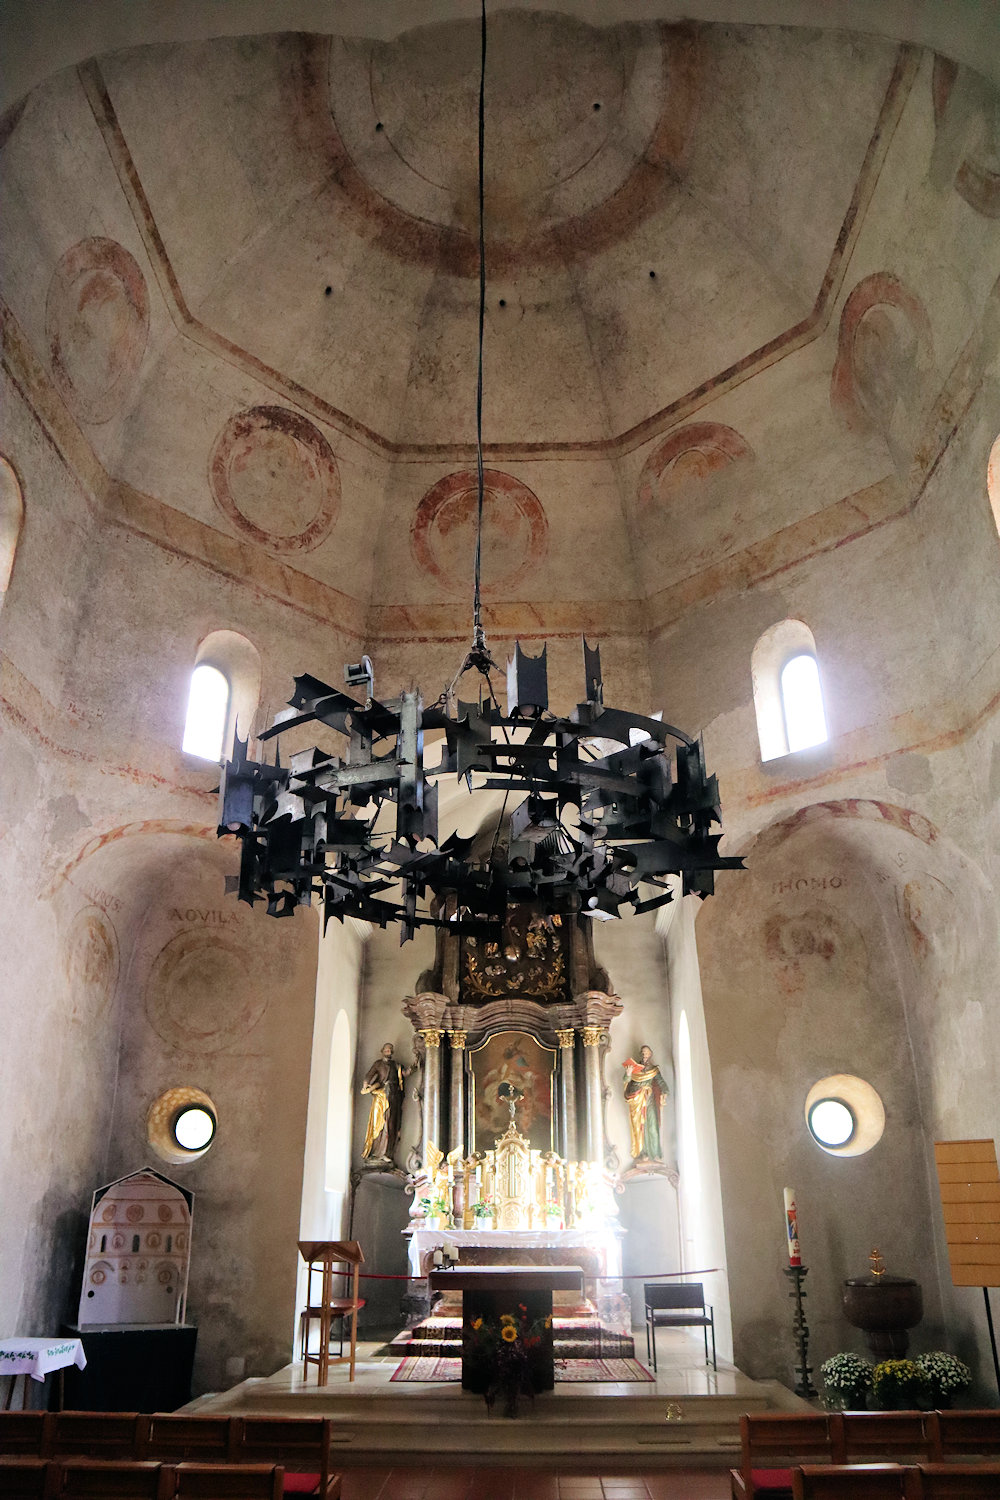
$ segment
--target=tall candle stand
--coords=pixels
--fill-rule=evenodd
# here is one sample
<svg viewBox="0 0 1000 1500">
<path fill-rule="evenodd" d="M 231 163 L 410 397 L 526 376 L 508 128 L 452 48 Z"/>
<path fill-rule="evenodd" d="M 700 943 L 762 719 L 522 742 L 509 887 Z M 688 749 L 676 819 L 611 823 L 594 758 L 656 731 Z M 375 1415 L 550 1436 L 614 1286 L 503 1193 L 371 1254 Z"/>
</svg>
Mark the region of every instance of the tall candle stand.
<svg viewBox="0 0 1000 1500">
<path fill-rule="evenodd" d="M 795 1368 L 797 1378 L 795 1388 L 796 1395 L 808 1399 L 819 1395 L 811 1380 L 812 1369 L 808 1362 L 809 1329 L 806 1320 L 803 1303 L 806 1293 L 802 1287 L 809 1268 L 801 1265 L 783 1267 L 783 1273 L 793 1284 L 788 1293 L 794 1300 L 793 1334 L 797 1344 L 798 1358 Z"/>
</svg>

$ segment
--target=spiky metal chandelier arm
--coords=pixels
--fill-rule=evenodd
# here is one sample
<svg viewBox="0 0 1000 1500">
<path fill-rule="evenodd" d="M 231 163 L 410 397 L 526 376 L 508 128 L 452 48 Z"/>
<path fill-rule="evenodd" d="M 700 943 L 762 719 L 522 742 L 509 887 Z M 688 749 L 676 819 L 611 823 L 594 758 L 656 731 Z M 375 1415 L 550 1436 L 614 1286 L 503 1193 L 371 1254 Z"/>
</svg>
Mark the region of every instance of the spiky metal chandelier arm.
<svg viewBox="0 0 1000 1500">
<path fill-rule="evenodd" d="M 344 759 L 313 748 L 295 753 L 285 765 L 251 761 L 241 740 L 223 774 L 219 833 L 234 833 L 242 842 L 241 870 L 230 886 L 249 904 L 264 900 L 273 915 L 291 915 L 296 906 L 321 897 L 325 918 L 355 916 L 382 926 L 399 920 L 404 942 L 422 924 L 481 934 L 503 922 L 509 904 L 530 900 L 544 909 L 615 917 L 626 902 L 636 911 L 649 911 L 673 898 L 664 876 L 679 876 L 682 892 L 712 893 L 715 869 L 742 868 L 742 860 L 718 854 L 719 835 L 709 832 L 720 816 L 716 780 L 706 774 L 701 743 L 657 720 L 603 706 L 598 653 L 585 646 L 588 696 L 568 719 L 548 714 L 544 655 L 528 659 L 517 646 L 508 674 L 508 713 L 493 701 L 424 708 L 416 691 L 382 704 L 375 699 L 370 675 L 364 703 L 310 676 L 298 676 L 290 704 L 262 740 L 317 721 L 346 737 L 349 749 Z M 470 864 L 471 841 L 453 835 L 438 843 L 437 780 L 446 774 L 524 796 L 511 811 L 507 844 L 494 843 L 487 859 Z M 422 761 L 425 730 L 445 732 L 441 764 L 427 769 Z M 582 740 L 620 743 L 622 749 L 588 760 L 579 753 Z M 385 804 L 396 805 L 394 835 L 375 828 Z M 392 741 L 388 754 L 376 755 L 377 746 Z M 417 910 L 430 897 L 432 910 Z M 577 820 L 567 827 L 569 808 Z"/>
</svg>

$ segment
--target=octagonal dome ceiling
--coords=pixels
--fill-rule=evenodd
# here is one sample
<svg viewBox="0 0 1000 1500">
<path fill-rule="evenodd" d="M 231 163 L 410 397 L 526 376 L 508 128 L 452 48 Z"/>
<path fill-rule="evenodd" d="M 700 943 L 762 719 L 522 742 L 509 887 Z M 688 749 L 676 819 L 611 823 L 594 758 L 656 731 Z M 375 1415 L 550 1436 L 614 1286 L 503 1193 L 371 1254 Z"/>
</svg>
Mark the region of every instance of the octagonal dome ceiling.
<svg viewBox="0 0 1000 1500">
<path fill-rule="evenodd" d="M 891 43 L 788 29 L 633 25 L 598 28 L 558 14 L 510 11 L 490 21 L 486 121 L 487 272 L 486 439 L 497 446 L 594 444 L 636 430 L 720 372 L 739 366 L 811 318 L 858 203 L 898 59 Z M 319 408 L 387 448 L 428 451 L 471 438 L 475 361 L 477 24 L 452 21 L 384 41 L 289 35 L 137 49 L 105 58 L 88 72 L 91 98 L 161 260 L 162 280 L 209 336 L 308 393 Z"/>
</svg>

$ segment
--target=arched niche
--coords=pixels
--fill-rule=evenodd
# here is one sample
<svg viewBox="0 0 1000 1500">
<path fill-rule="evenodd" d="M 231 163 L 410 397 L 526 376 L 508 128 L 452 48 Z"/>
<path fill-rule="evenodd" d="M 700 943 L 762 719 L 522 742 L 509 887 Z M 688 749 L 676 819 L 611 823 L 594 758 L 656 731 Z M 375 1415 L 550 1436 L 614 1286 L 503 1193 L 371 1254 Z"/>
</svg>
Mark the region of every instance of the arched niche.
<svg viewBox="0 0 1000 1500">
<path fill-rule="evenodd" d="M 117 827 L 90 841 L 57 881 L 51 895 L 65 944 L 83 913 L 113 932 L 118 957 L 117 1002 L 103 1013 L 109 1048 L 103 1073 L 87 1078 L 89 1109 L 103 1110 L 107 1176 L 132 1171 L 149 1159 L 149 1108 L 169 1089 L 189 1089 L 209 1096 L 224 1124 L 210 1150 L 171 1164 L 171 1174 L 199 1195 L 199 1219 L 192 1250 L 190 1307 L 213 1310 L 201 1322 L 195 1384 L 213 1390 L 225 1381 L 227 1360 L 248 1357 L 247 1374 L 266 1374 L 291 1359 L 300 1204 L 317 969 L 318 919 L 312 908 L 299 908 L 289 920 L 277 921 L 225 894 L 225 877 L 238 867 L 232 839 L 217 840 L 214 828 L 161 821 Z M 268 1297 L 247 1300 L 245 1287 L 267 1284 Z"/>
<path fill-rule="evenodd" d="M 995 1085 L 1000 1045 L 989 1011 L 998 941 L 987 882 L 977 864 L 918 812 L 880 801 L 847 799 L 808 806 L 766 828 L 746 850 L 747 872 L 719 878 L 717 897 L 698 913 L 697 938 L 713 1079 L 737 1363 L 750 1373 L 790 1371 L 790 1354 L 780 1338 L 782 1287 L 760 1276 L 759 1256 L 740 1226 L 773 1224 L 775 1259 L 781 1254 L 781 1189 L 794 1186 L 813 1303 L 810 1312 L 817 1364 L 842 1346 L 838 1288 L 845 1277 L 863 1273 L 871 1245 L 889 1246 L 890 1270 L 915 1275 L 925 1288 L 925 1338 L 932 1340 L 967 1315 L 953 1300 L 940 1241 L 940 1210 L 933 1185 L 933 1140 L 995 1135 L 999 1122 Z M 877 1091 L 885 1106 L 885 1132 L 869 1152 L 854 1156 L 824 1154 L 810 1138 L 803 1112 L 811 1087 L 834 1073 L 858 1076 Z"/>
</svg>

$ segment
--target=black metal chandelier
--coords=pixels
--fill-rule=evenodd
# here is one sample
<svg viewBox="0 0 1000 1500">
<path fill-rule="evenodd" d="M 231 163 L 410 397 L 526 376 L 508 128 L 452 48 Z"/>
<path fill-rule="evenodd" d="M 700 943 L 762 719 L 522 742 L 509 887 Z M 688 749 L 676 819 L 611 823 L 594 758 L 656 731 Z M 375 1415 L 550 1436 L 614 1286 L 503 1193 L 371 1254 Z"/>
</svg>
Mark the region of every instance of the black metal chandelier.
<svg viewBox="0 0 1000 1500">
<path fill-rule="evenodd" d="M 533 922 L 571 913 L 604 918 L 653 910 L 682 893 L 712 894 L 715 870 L 744 867 L 742 859 L 718 854 L 720 813 L 716 777 L 706 775 L 702 742 L 655 718 L 604 706 L 599 650 L 584 643 L 585 698 L 567 718 L 549 713 L 546 652 L 528 657 L 518 643 L 507 667 L 507 704 L 502 711 L 492 683 L 497 667 L 488 650 L 481 615 L 481 554 L 484 491 L 482 442 L 483 352 L 485 309 L 484 154 L 486 20 L 483 0 L 479 102 L 479 323 L 476 407 L 478 502 L 472 645 L 450 686 L 428 707 L 415 689 L 384 702 L 377 700 L 370 658 L 344 668 L 345 685 L 364 692 L 362 701 L 309 675 L 297 676 L 291 701 L 259 739 L 267 741 L 315 722 L 343 737 L 343 754 L 314 748 L 293 753 L 283 765 L 277 743 L 274 763 L 247 758 L 248 741 L 237 737 L 220 785 L 220 836 L 233 833 L 242 841 L 240 873 L 226 884 L 251 906 L 262 899 L 273 916 L 291 916 L 298 905 L 321 904 L 325 922 L 350 916 L 384 927 L 398 921 L 403 943 L 421 926 L 443 927 L 456 934 L 490 935 L 506 921 L 511 907 L 530 905 Z M 473 790 L 504 794 L 489 848 L 454 831 L 439 841 L 437 809 L 439 779 L 454 776 Z M 441 760 L 430 768 L 424 762 L 424 734 L 443 731 Z M 477 698 L 466 702 L 455 696 L 461 677 L 477 673 Z"/>
</svg>

